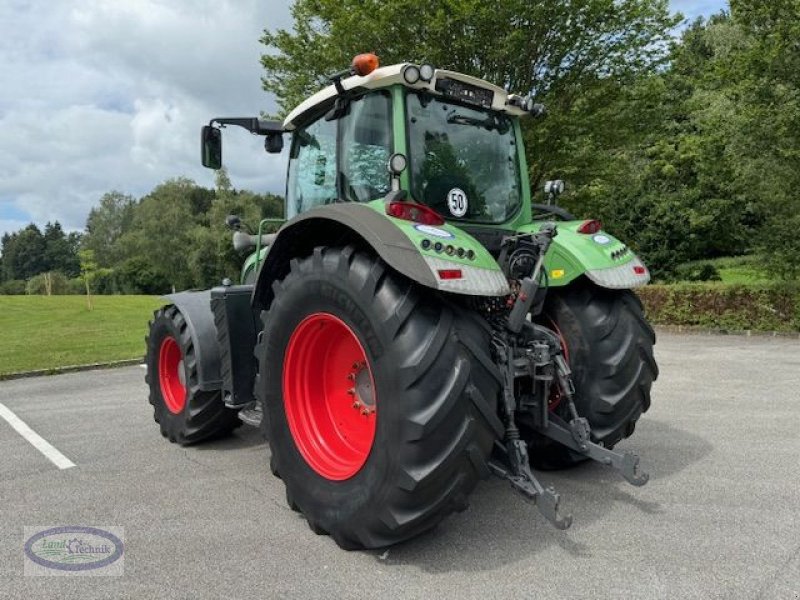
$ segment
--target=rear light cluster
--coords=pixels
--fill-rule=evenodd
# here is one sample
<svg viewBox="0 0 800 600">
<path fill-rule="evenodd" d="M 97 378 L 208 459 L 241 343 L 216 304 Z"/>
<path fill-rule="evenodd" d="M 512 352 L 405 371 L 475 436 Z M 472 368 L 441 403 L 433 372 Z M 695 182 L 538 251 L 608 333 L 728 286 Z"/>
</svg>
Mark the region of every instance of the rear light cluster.
<svg viewBox="0 0 800 600">
<path fill-rule="evenodd" d="M 430 226 L 439 226 L 445 223 L 444 219 L 437 212 L 426 206 L 412 202 L 404 201 L 393 201 L 386 204 L 386 214 L 392 217 Z"/>
<path fill-rule="evenodd" d="M 422 249 L 428 251 L 432 249 L 438 253 L 445 253 L 448 257 L 456 256 L 459 258 L 473 260 L 477 257 L 473 250 L 467 250 L 461 247 L 457 247 L 450 244 L 446 245 L 441 242 L 433 242 L 428 239 L 423 239 L 420 245 Z"/>
<path fill-rule="evenodd" d="M 463 279 L 463 274 L 461 269 L 448 269 L 444 270 L 440 269 L 438 273 L 439 278 L 443 280 Z"/>
<path fill-rule="evenodd" d="M 586 220 L 577 228 L 577 232 L 583 234 L 595 234 L 599 232 L 602 228 L 602 222 L 598 220 L 595 219 L 591 220 Z"/>
</svg>

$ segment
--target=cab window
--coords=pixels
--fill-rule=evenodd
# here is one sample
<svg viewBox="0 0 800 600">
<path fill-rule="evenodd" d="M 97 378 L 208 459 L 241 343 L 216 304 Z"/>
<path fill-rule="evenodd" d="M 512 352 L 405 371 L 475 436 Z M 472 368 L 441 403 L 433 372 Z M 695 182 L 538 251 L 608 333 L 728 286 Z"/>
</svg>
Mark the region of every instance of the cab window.
<svg viewBox="0 0 800 600">
<path fill-rule="evenodd" d="M 367 202 L 383 196 L 390 190 L 390 175 L 387 169 L 388 160 L 391 154 L 392 140 L 391 128 L 392 124 L 391 103 L 388 93 L 374 93 L 353 101 L 350 105 L 348 113 L 340 119 L 341 179 L 343 196 L 349 201 Z"/>
<path fill-rule="evenodd" d="M 290 218 L 317 206 L 339 201 L 367 202 L 384 196 L 390 189 L 390 175 L 386 167 L 392 151 L 392 117 L 390 96 L 384 92 L 376 92 L 351 100 L 345 114 L 338 119 L 329 121 L 322 117 L 294 133 L 289 165 L 287 188 L 287 217 Z"/>
<path fill-rule="evenodd" d="M 288 171 L 287 192 L 287 217 L 291 218 L 316 206 L 334 202 L 337 198 L 336 173 L 336 123 L 321 118 L 305 128 L 299 129 L 294 133 Z"/>
</svg>

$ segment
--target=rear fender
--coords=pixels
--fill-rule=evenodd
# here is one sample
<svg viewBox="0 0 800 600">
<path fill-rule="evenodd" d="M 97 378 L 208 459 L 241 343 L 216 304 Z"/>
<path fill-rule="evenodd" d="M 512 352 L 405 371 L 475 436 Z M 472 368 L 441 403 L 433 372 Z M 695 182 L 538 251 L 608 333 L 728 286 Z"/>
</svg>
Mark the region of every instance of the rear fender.
<svg viewBox="0 0 800 600">
<path fill-rule="evenodd" d="M 485 248 L 467 233 L 451 225 L 431 227 L 389 217 L 384 212 L 382 200 L 367 204 L 346 203 L 323 206 L 308 211 L 290 220 L 279 230 L 277 239 L 271 246 L 260 268 L 253 296 L 254 307 L 268 309 L 273 297 L 272 283 L 288 274 L 291 259 L 310 255 L 316 246 L 341 246 L 351 244 L 370 248 L 392 269 L 425 287 L 451 293 L 478 296 L 502 296 L 509 293 L 508 283 L 500 268 Z M 461 270 L 462 278 L 456 279 L 442 278 L 441 271 Z M 447 246 L 452 246 L 452 256 L 447 253 Z M 437 243 L 441 244 L 441 249 L 436 251 Z M 464 252 L 460 258 L 458 249 Z"/>
<path fill-rule="evenodd" d="M 603 231 L 593 234 L 583 234 L 576 231 L 583 221 L 557 222 L 558 234 L 553 241 L 545 261 L 545 266 L 549 287 L 564 287 L 584 275 L 598 286 L 611 289 L 632 289 L 646 285 L 650 280 L 649 271 L 641 260 L 629 247 L 613 236 Z M 537 231 L 542 226 L 539 222 L 521 229 L 524 231 Z"/>
</svg>

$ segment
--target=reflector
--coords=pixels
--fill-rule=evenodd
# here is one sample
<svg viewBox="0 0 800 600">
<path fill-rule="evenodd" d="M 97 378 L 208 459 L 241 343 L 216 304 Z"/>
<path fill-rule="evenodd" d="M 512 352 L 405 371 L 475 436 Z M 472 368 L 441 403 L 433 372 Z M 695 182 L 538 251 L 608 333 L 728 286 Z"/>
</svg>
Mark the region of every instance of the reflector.
<svg viewBox="0 0 800 600">
<path fill-rule="evenodd" d="M 462 270 L 458 269 L 449 269 L 447 270 L 438 270 L 438 274 L 440 279 L 445 280 L 462 279 L 463 277 Z"/>
</svg>

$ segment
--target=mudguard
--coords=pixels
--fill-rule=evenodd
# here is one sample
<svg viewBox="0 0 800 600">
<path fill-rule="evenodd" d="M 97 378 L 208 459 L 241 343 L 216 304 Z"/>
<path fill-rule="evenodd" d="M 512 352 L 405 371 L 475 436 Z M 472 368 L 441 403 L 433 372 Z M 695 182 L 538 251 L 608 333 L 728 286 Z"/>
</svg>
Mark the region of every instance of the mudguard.
<svg viewBox="0 0 800 600">
<path fill-rule="evenodd" d="M 211 307 L 211 289 L 202 291 L 187 291 L 164 296 L 170 303 L 176 306 L 185 320 L 190 332 L 197 364 L 198 383 L 201 390 L 206 391 L 220 390 L 222 386 L 222 380 L 220 372 L 220 355 L 214 316 Z"/>
<path fill-rule="evenodd" d="M 557 222 L 558 235 L 554 239 L 544 262 L 550 288 L 566 286 L 581 276 L 585 276 L 599 286 L 611 289 L 632 289 L 646 285 L 650 280 L 650 274 L 643 262 L 631 249 L 615 237 L 604 231 L 599 231 L 594 234 L 584 234 L 577 231 L 583 221 Z M 543 224 L 535 223 L 522 228 L 522 231 L 537 231 Z"/>
<path fill-rule="evenodd" d="M 253 386 L 257 371 L 257 364 L 253 353 L 256 343 L 256 337 L 261 328 L 261 322 L 253 312 L 251 306 L 252 285 L 215 286 L 211 291 L 211 306 L 214 316 L 216 328 L 216 340 L 218 347 L 224 402 L 230 408 L 243 407 L 254 401 Z"/>
<path fill-rule="evenodd" d="M 253 297 L 254 307 L 267 308 L 272 300 L 272 282 L 282 278 L 288 273 L 290 259 L 309 255 L 315 246 L 355 244 L 368 244 L 390 268 L 426 287 L 452 293 L 477 296 L 502 296 L 509 293 L 508 282 L 496 262 L 482 245 L 466 232 L 449 224 L 433 227 L 390 217 L 385 214 L 382 199 L 368 204 L 344 203 L 318 207 L 302 213 L 283 225 L 260 268 Z M 447 276 L 453 270 L 461 271 L 461 278 L 451 278 Z"/>
</svg>

